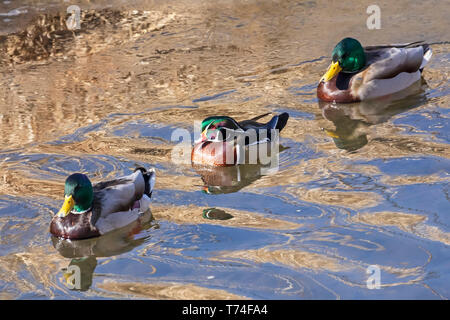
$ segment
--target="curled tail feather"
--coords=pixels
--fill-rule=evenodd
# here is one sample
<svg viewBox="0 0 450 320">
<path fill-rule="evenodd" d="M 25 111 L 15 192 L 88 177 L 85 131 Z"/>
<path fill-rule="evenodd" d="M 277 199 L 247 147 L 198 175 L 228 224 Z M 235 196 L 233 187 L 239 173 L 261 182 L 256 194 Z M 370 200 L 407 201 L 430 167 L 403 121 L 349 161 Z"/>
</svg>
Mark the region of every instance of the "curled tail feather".
<svg viewBox="0 0 450 320">
<path fill-rule="evenodd" d="M 428 63 L 431 59 L 432 55 L 432 51 L 431 47 L 427 44 L 426 44 L 424 45 L 423 46 L 424 54 L 422 62 L 420 68 L 419 67 L 420 72 L 422 72 L 424 68 Z"/>
</svg>

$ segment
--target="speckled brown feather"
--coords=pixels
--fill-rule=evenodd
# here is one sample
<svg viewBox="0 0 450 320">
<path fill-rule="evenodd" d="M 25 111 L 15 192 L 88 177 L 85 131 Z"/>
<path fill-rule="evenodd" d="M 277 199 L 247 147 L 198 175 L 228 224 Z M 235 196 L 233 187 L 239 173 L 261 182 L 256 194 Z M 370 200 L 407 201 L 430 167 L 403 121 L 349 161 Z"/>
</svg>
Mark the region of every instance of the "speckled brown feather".
<svg viewBox="0 0 450 320">
<path fill-rule="evenodd" d="M 98 230 L 91 222 L 92 211 L 81 214 L 76 214 L 70 213 L 65 217 L 60 217 L 57 215 L 54 216 L 51 222 L 50 229 L 50 233 L 56 236 L 64 238 L 73 239 L 83 239 L 95 237 L 100 236 L 100 232 Z"/>
</svg>

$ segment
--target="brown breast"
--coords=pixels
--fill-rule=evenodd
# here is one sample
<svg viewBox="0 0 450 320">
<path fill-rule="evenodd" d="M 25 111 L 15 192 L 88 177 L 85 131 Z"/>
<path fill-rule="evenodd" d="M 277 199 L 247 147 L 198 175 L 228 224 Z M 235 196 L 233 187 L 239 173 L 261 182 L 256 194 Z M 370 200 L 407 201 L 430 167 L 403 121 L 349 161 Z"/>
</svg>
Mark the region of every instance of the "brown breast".
<svg viewBox="0 0 450 320">
<path fill-rule="evenodd" d="M 359 101 L 358 97 L 354 97 L 351 93 L 350 89 L 344 90 L 337 89 L 336 82 L 338 77 L 336 76 L 329 81 L 325 82 L 320 82 L 317 88 L 317 95 L 320 100 L 328 102 L 346 103 Z M 351 85 L 350 83 L 349 89 Z"/>
<path fill-rule="evenodd" d="M 197 144 L 194 147 L 191 154 L 191 160 L 193 164 L 197 164 L 213 166 L 227 166 L 234 165 L 237 160 L 235 149 L 233 143 L 219 142 L 204 141 Z"/>
<path fill-rule="evenodd" d="M 92 211 L 81 214 L 75 214 L 71 213 L 63 218 L 56 215 L 52 219 L 50 227 L 50 233 L 58 237 L 69 239 L 84 239 L 89 238 L 96 237 L 101 235 L 97 228 L 91 224 L 91 219 Z"/>
</svg>

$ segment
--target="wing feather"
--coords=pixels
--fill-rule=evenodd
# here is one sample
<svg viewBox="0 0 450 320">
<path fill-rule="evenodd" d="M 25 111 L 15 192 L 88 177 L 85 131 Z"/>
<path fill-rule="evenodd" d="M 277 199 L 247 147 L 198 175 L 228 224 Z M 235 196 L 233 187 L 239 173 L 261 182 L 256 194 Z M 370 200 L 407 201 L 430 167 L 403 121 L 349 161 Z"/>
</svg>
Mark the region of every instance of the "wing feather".
<svg viewBox="0 0 450 320">
<path fill-rule="evenodd" d="M 94 190 L 93 215 L 93 222 L 95 223 L 99 217 L 103 217 L 109 214 L 116 212 L 127 211 L 133 206 L 134 202 L 142 197 L 145 191 L 145 182 L 141 171 L 138 170 L 131 175 L 108 181 L 98 183 L 93 186 Z"/>
<path fill-rule="evenodd" d="M 391 79 L 403 72 L 414 73 L 420 69 L 424 58 L 424 46 L 416 46 L 418 47 L 406 48 L 390 47 L 377 50 L 366 51 L 369 67 L 362 72 L 363 76 L 363 83 L 367 83 L 375 79 Z"/>
<path fill-rule="evenodd" d="M 412 73 L 406 72 L 402 72 L 392 78 L 382 79 L 374 79 L 370 81 L 363 86 L 359 88 L 357 95 L 362 99 L 360 100 L 367 100 L 376 98 L 384 96 L 398 92 L 407 88 L 420 79 L 420 70 Z"/>
</svg>

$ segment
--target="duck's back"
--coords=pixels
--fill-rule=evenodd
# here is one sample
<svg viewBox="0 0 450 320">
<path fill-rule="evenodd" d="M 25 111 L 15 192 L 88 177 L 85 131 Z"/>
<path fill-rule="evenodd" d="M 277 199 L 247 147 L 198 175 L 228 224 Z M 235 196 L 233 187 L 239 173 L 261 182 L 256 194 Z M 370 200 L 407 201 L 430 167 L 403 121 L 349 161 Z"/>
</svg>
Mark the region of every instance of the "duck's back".
<svg viewBox="0 0 450 320">
<path fill-rule="evenodd" d="M 107 216 L 112 213 L 127 211 L 132 208 L 135 202 L 143 197 L 144 194 L 150 197 L 153 188 L 155 177 L 154 171 L 136 170 L 133 174 L 108 181 L 100 182 L 93 185 L 94 193 L 93 209 L 94 213 L 93 222 L 95 223 L 98 218 Z"/>
<path fill-rule="evenodd" d="M 366 52 L 368 68 L 364 72 L 364 77 L 363 81 L 366 83 L 375 79 L 386 79 L 393 78 L 402 72 L 413 73 L 417 71 L 421 68 L 424 57 L 424 46 L 416 46 L 418 47 L 406 48 L 390 47 L 368 50 Z"/>
<path fill-rule="evenodd" d="M 427 44 L 419 45 L 414 43 L 405 45 L 391 46 L 387 46 L 365 47 L 368 67 L 357 75 L 352 79 L 352 95 L 359 97 L 360 100 L 367 100 L 389 95 L 404 90 L 420 79 L 422 70 L 431 57 L 431 49 Z"/>
</svg>

